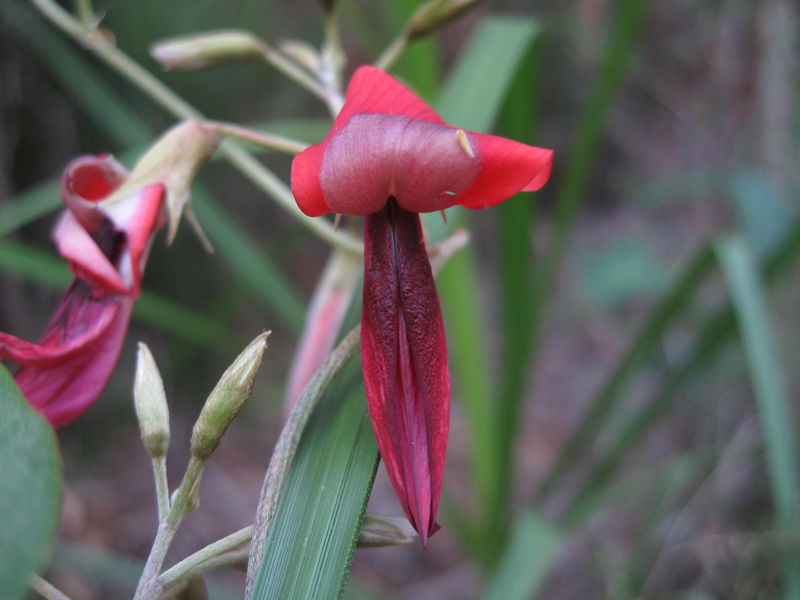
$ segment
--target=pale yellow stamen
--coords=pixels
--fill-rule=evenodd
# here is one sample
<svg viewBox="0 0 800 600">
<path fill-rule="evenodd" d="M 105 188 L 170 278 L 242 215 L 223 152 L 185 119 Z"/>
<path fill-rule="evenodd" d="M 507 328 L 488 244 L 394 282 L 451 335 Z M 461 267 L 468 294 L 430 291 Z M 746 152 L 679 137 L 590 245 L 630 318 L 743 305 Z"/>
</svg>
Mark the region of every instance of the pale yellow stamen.
<svg viewBox="0 0 800 600">
<path fill-rule="evenodd" d="M 456 134 L 457 142 L 462 149 L 470 158 L 474 158 L 475 154 L 471 146 L 468 138 L 466 132 L 462 129 L 457 129 Z"/>
<path fill-rule="evenodd" d="M 342 214 L 338 213 L 336 213 L 333 227 L 334 231 L 338 231 L 342 218 Z"/>
</svg>

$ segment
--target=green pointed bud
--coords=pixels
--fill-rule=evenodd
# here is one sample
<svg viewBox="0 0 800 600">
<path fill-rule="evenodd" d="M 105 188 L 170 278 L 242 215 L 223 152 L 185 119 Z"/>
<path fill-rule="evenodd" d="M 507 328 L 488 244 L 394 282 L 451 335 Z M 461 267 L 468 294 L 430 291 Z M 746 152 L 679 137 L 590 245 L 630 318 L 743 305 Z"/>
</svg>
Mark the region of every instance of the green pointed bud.
<svg viewBox="0 0 800 600">
<path fill-rule="evenodd" d="M 181 216 L 190 199 L 190 188 L 198 172 L 211 156 L 220 139 L 220 133 L 215 125 L 195 120 L 187 120 L 173 127 L 162 135 L 138 161 L 123 184 L 100 204 L 108 212 L 113 213 L 117 202 L 123 210 L 124 204 L 119 202 L 146 185 L 161 184 L 166 188 L 166 205 L 169 222 L 168 229 L 168 242 L 171 243 L 174 239 Z"/>
<path fill-rule="evenodd" d="M 409 23 L 407 36 L 411 40 L 424 36 L 439 28 L 479 4 L 483 0 L 429 0 L 415 11 Z"/>
<path fill-rule="evenodd" d="M 191 454 L 203 462 L 216 450 L 228 426 L 237 415 L 250 394 L 267 345 L 266 340 L 271 332 L 267 331 L 261 334 L 250 343 L 225 372 L 209 396 L 195 424 L 191 439 Z"/>
<path fill-rule="evenodd" d="M 265 50 L 265 43 L 249 32 L 234 30 L 219 30 L 159 41 L 150 47 L 150 55 L 167 70 L 197 70 L 209 68 L 224 64 L 256 61 L 263 57 Z"/>
<path fill-rule="evenodd" d="M 144 446 L 149 456 L 154 459 L 163 457 L 166 453 L 169 443 L 170 431 L 168 406 L 161 376 L 152 354 L 146 344 L 139 342 L 138 347 L 138 352 L 134 386 L 134 404 Z"/>
<path fill-rule="evenodd" d="M 366 513 L 361 528 L 357 544 L 359 548 L 376 547 L 407 544 L 412 542 L 417 538 L 416 534 L 405 517 L 370 513 Z"/>
</svg>

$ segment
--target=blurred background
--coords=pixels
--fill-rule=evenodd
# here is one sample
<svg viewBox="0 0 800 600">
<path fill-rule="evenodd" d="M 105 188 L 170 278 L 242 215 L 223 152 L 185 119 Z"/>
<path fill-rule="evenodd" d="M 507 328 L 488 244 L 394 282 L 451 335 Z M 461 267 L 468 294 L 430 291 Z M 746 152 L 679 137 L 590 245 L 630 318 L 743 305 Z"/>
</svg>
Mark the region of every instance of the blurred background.
<svg viewBox="0 0 800 600">
<path fill-rule="evenodd" d="M 800 589 L 800 543 L 795 428 L 797 422 L 800 280 L 798 44 L 800 11 L 792 0 L 749 2 L 610 0 L 547 1 L 499 0 L 487 3 L 410 47 L 393 71 L 455 124 L 556 150 L 553 178 L 540 193 L 520 196 L 493 210 L 456 216 L 474 242 L 448 266 L 439 279 L 456 388 L 441 530 L 424 552 L 418 545 L 357 550 L 344 598 L 386 599 L 555 598 L 789 598 Z M 205 169 L 194 189 L 195 208 L 218 251 L 208 256 L 186 225 L 171 248 L 157 239 L 123 356 L 108 388 L 90 412 L 59 432 L 66 488 L 60 537 L 49 578 L 76 599 L 129 597 L 156 530 L 155 502 L 149 461 L 141 446 L 130 397 L 136 340 L 148 342 L 162 371 L 174 423 L 168 467 L 176 484 L 186 463 L 191 425 L 216 379 L 247 341 L 266 328 L 274 332 L 253 396 L 207 467 L 199 507 L 178 533 L 170 563 L 252 521 L 266 464 L 282 424 L 285 380 L 311 295 L 330 250 L 221 159 Z M 129 165 L 173 120 L 163 109 L 46 22 L 26 1 L 6 0 L 0 13 L 0 329 L 30 340 L 39 335 L 70 276 L 48 238 L 59 204 L 56 182 L 65 164 L 78 153 L 112 152 Z M 208 29 L 246 28 L 272 42 L 295 37 L 318 45 L 322 38 L 322 11 L 315 1 L 111 0 L 95 4 L 118 46 L 205 114 L 311 142 L 322 140 L 330 124 L 321 103 L 265 65 L 233 65 L 203 72 L 163 72 L 147 53 L 156 40 Z M 340 0 L 339 11 L 348 72 L 372 61 L 402 28 L 418 0 Z M 231 568 L 207 575 L 212 598 L 241 598 L 243 576 Z M 386 477 L 379 469 L 369 509 L 401 513 Z M 264 152 L 258 158 L 286 180 L 291 157 Z"/>
</svg>

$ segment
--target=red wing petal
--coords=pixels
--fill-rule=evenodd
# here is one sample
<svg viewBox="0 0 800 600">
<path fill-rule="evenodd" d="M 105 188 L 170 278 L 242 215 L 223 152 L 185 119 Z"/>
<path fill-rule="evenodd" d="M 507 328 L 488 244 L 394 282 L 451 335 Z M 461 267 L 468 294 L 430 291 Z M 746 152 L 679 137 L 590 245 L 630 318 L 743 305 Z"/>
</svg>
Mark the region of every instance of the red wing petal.
<svg viewBox="0 0 800 600">
<path fill-rule="evenodd" d="M 299 207 L 304 214 L 313 217 L 320 216 L 332 212 L 324 198 L 320 182 L 320 174 L 326 141 L 321 144 L 312 146 L 299 154 L 292 160 L 291 177 L 291 189 Z"/>
<path fill-rule="evenodd" d="M 353 115 L 361 113 L 377 113 L 403 116 L 436 124 L 445 124 L 442 118 L 428 105 L 411 91 L 385 72 L 372 66 L 360 66 L 353 75 L 347 89 L 344 105 L 336 119 L 329 137 L 348 122 Z"/>
<path fill-rule="evenodd" d="M 530 146 L 500 137 L 484 134 L 470 133 L 470 140 L 477 143 L 477 154 L 481 162 L 481 169 L 470 186 L 455 199 L 457 203 L 472 209 L 485 208 L 499 203 L 521 191 L 533 191 L 542 187 L 550 177 L 553 157 L 553 150 Z"/>
<path fill-rule="evenodd" d="M 80 277 L 92 283 L 103 291 L 126 295 L 132 293 L 122 280 L 118 271 L 77 219 L 72 211 L 66 210 L 56 226 L 53 235 L 60 254 L 70 261 L 72 270 Z"/>
<path fill-rule="evenodd" d="M 401 209 L 393 198 L 384 209 L 368 217 L 365 233 L 365 274 L 362 325 L 362 362 L 369 410 L 378 445 L 392 483 L 403 509 L 425 544 L 428 537 L 437 530 L 436 517 L 441 493 L 449 424 L 450 386 L 445 337 L 439 304 L 424 244 L 418 215 Z"/>
</svg>

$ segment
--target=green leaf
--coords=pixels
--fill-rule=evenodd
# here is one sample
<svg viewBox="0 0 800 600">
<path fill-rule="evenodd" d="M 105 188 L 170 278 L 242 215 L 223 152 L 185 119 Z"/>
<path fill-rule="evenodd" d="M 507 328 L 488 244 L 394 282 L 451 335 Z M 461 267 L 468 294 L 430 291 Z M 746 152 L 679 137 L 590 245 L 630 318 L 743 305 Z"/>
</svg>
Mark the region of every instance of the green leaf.
<svg viewBox="0 0 800 600">
<path fill-rule="evenodd" d="M 0 537 L 0 587 L 6 600 L 16 600 L 25 597 L 31 577 L 45 565 L 56 533 L 61 497 L 61 483 L 60 462 L 54 431 L 41 415 L 32 408 L 23 397 L 9 373 L 0 364 L 0 479 L 0 514 L 4 515 Z"/>
<path fill-rule="evenodd" d="M 479 132 L 488 132 L 496 120 L 520 62 L 534 39 L 542 31 L 537 21 L 529 17 L 504 17 L 492 16 L 481 22 L 443 87 L 436 106 L 444 119 L 455 126 Z"/>
<path fill-rule="evenodd" d="M 547 574 L 552 563 L 566 538 L 558 528 L 533 511 L 527 511 L 514 519 L 511 538 L 490 580 L 484 596 L 484 600 L 526 600 L 535 597 L 538 588 Z"/>
<path fill-rule="evenodd" d="M 722 240 L 716 247 L 717 254 L 730 290 L 747 361 L 761 423 L 762 435 L 766 449 L 767 464 L 774 506 L 776 529 L 791 532 L 797 529 L 800 500 L 800 482 L 798 478 L 797 446 L 793 430 L 794 421 L 785 384 L 786 379 L 782 370 L 777 341 L 775 337 L 752 253 L 741 239 L 733 237 Z M 796 569 L 800 558 L 800 548 L 783 557 L 784 583 L 784 599 L 800 598 L 800 570 Z"/>
<path fill-rule="evenodd" d="M 544 478 L 537 492 L 536 500 L 539 504 L 545 500 L 580 458 L 589 454 L 589 447 L 613 414 L 621 399 L 624 387 L 645 359 L 651 355 L 664 335 L 686 311 L 701 284 L 710 273 L 714 264 L 714 255 L 708 245 L 702 245 L 694 254 L 674 279 L 646 320 L 634 336 L 624 354 L 611 371 L 608 377 L 590 402 L 586 411 L 561 450 L 557 461 Z"/>
<path fill-rule="evenodd" d="M 377 465 L 378 455 L 360 379 L 360 361 L 353 361 L 337 378 L 322 397 L 305 430 L 267 539 L 263 558 L 253 591 L 252 599 L 290 598 L 297 600 L 340 597 L 345 584 L 360 524 L 366 505 Z"/>
<path fill-rule="evenodd" d="M 682 358 L 665 379 L 659 390 L 646 402 L 627 418 L 612 438 L 611 446 L 605 451 L 592 450 L 598 460 L 584 483 L 579 486 L 565 512 L 565 522 L 574 522 L 583 515 L 586 506 L 593 503 L 595 495 L 601 492 L 613 477 L 625 456 L 649 433 L 679 398 L 677 392 L 695 375 L 703 372 L 735 333 L 736 319 L 733 309 L 729 304 L 720 308 L 701 325 L 693 342 Z M 771 284 L 783 274 L 794 264 L 800 254 L 800 220 L 795 220 L 781 244 L 759 264 L 759 277 L 766 284 Z M 584 418 L 581 423 L 582 434 L 574 447 L 584 446 L 591 441 L 599 429 L 591 419 Z M 608 395 L 604 401 L 593 405 L 605 419 L 614 402 L 613 395 Z M 622 382 L 618 379 L 610 380 L 610 388 L 604 388 L 604 396 Z M 633 364 L 637 357 L 633 355 L 626 357 L 626 363 Z M 556 473 L 564 470 L 556 466 Z"/>
</svg>

